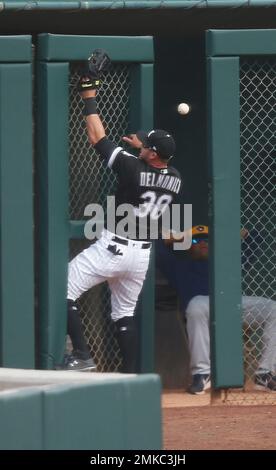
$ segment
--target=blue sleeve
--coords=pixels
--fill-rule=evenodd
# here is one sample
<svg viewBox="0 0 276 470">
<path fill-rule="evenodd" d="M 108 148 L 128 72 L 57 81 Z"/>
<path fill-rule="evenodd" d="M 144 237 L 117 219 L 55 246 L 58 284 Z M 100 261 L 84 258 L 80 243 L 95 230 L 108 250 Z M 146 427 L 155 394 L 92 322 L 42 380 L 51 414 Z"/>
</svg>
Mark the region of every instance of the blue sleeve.
<svg viewBox="0 0 276 470">
<path fill-rule="evenodd" d="M 184 281 L 187 274 L 186 264 L 178 256 L 173 253 L 173 248 L 165 246 L 163 240 L 156 240 L 155 245 L 156 265 L 167 279 L 170 285 L 178 291 L 178 294 L 183 289 Z"/>
</svg>

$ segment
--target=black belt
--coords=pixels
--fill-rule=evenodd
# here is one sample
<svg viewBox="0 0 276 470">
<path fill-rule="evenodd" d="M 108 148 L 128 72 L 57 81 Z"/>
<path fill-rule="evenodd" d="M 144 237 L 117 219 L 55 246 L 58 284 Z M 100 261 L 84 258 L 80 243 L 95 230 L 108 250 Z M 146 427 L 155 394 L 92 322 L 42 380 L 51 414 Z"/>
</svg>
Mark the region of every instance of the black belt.
<svg viewBox="0 0 276 470">
<path fill-rule="evenodd" d="M 127 239 L 123 239 L 113 235 L 112 240 L 113 241 L 120 244 L 128 246 L 129 242 Z M 139 244 L 136 245 L 142 249 L 147 249 L 151 247 L 151 243 L 142 243 L 141 245 Z M 135 240 L 130 240 L 134 243 L 135 243 Z"/>
</svg>

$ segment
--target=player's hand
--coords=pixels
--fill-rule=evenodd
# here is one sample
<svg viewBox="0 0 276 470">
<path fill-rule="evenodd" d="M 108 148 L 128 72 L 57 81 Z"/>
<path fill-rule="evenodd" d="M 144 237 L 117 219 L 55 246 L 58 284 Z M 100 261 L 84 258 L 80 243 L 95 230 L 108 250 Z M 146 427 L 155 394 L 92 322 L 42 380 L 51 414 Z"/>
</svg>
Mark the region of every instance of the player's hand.
<svg viewBox="0 0 276 470">
<path fill-rule="evenodd" d="M 130 145 L 131 147 L 139 149 L 142 147 L 142 143 L 141 142 L 138 138 L 136 134 L 130 134 L 130 135 L 122 137 L 122 140 Z"/>
<path fill-rule="evenodd" d="M 97 88 L 95 87 L 93 87 L 90 77 L 83 75 L 85 76 L 81 76 L 78 86 L 78 92 L 79 90 L 81 96 L 83 99 L 93 97 L 95 97 L 97 93 Z"/>
<path fill-rule="evenodd" d="M 111 65 L 111 61 L 107 53 L 102 49 L 98 48 L 98 49 L 93 50 L 90 56 L 85 62 L 82 70 L 80 79 L 78 85 L 78 90 L 83 98 L 88 98 L 96 95 L 82 95 L 82 93 L 88 91 L 92 90 L 96 90 L 100 88 L 102 82 L 101 77 L 105 75 L 109 69 Z"/>
</svg>

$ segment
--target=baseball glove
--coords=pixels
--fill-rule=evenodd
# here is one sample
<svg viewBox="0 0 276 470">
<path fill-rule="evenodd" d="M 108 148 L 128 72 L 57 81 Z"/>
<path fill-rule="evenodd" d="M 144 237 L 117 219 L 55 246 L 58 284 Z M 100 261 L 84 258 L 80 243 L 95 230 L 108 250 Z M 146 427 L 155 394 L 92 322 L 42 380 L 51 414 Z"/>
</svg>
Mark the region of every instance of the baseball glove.
<svg viewBox="0 0 276 470">
<path fill-rule="evenodd" d="M 88 59 L 88 65 L 89 75 L 94 78 L 99 78 L 110 69 L 111 61 L 107 53 L 102 49 L 95 49 L 92 53 L 90 57 Z"/>
<path fill-rule="evenodd" d="M 87 60 L 78 86 L 78 90 L 81 91 L 92 89 L 97 89 L 101 84 L 101 77 L 110 69 L 111 61 L 107 53 L 102 49 L 95 49 Z"/>
</svg>

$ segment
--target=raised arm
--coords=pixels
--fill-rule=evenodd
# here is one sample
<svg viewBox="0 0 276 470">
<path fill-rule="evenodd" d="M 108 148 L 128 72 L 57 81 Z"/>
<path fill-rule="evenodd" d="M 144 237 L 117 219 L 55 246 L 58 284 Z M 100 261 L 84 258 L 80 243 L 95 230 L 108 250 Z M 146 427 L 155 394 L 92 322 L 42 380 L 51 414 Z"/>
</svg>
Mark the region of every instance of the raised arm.
<svg viewBox="0 0 276 470">
<path fill-rule="evenodd" d="M 97 112 L 96 101 L 96 97 L 97 91 L 92 89 L 92 90 L 81 91 L 80 94 L 83 100 L 84 104 L 84 113 L 86 121 L 87 132 L 89 141 L 93 146 L 99 142 L 106 134 L 100 117 Z"/>
<path fill-rule="evenodd" d="M 103 49 L 95 49 L 87 60 L 81 77 L 79 82 L 78 89 L 84 102 L 84 114 L 86 121 L 88 139 L 93 146 L 97 144 L 106 134 L 101 120 L 97 112 L 96 99 L 97 90 L 101 83 L 101 78 L 109 69 L 111 62 L 109 57 Z"/>
</svg>

